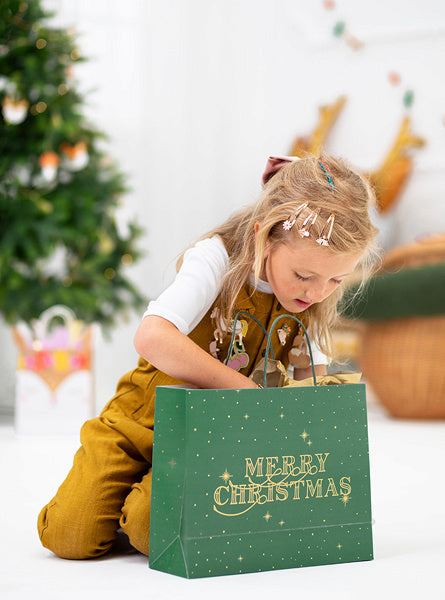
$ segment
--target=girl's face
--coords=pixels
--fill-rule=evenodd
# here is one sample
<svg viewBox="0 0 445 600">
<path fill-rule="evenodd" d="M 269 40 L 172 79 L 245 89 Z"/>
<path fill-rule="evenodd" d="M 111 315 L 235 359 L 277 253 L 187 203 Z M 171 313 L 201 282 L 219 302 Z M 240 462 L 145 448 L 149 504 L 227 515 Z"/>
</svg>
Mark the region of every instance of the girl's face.
<svg viewBox="0 0 445 600">
<path fill-rule="evenodd" d="M 314 303 L 318 303 L 324 300 L 339 286 L 346 277 L 352 273 L 361 257 L 361 253 L 357 254 L 337 254 L 309 239 L 296 239 L 289 244 L 283 243 L 271 249 L 268 241 L 266 245 L 264 266 L 262 275 L 270 284 L 277 299 L 283 307 L 290 312 L 302 312 Z"/>
</svg>

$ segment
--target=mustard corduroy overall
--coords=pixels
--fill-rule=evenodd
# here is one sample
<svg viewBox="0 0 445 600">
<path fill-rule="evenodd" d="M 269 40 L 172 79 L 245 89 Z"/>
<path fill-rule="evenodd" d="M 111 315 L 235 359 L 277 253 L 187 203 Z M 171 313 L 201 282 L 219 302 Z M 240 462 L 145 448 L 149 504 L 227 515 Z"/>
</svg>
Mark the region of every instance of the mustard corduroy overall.
<svg viewBox="0 0 445 600">
<path fill-rule="evenodd" d="M 77 559 L 98 557 L 110 550 L 120 525 L 132 544 L 141 553 L 148 554 L 150 510 L 151 478 L 155 394 L 156 386 L 182 383 L 161 372 L 141 358 L 138 363 L 138 367 L 120 379 L 115 395 L 104 408 L 100 416 L 86 422 L 80 432 L 81 446 L 75 455 L 72 468 L 53 499 L 42 510 L 38 519 L 38 530 L 42 544 L 56 554 L 65 558 Z M 267 341 L 261 328 L 251 319 L 242 316 L 240 326 L 240 342 L 232 353 L 230 363 L 248 377 L 264 354 Z M 238 295 L 236 308 L 254 315 L 268 331 L 275 318 L 285 312 L 272 295 L 246 288 Z M 221 360 L 225 360 L 229 347 L 230 335 L 221 343 L 215 342 L 219 335 L 218 324 L 215 331 L 214 307 L 213 306 L 189 336 L 195 343 Z M 283 318 L 276 330 L 281 329 L 281 337 L 275 331 L 272 336 L 272 345 L 276 358 L 288 366 L 287 356 L 298 327 L 294 320 Z"/>
</svg>

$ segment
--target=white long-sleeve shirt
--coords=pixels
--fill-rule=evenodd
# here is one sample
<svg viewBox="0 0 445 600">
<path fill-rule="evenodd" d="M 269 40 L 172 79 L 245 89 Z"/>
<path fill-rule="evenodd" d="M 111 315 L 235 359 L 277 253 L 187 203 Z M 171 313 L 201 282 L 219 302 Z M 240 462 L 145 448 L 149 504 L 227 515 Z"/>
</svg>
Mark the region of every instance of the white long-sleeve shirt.
<svg viewBox="0 0 445 600">
<path fill-rule="evenodd" d="M 229 267 L 229 256 L 220 236 L 215 236 L 200 241 L 185 252 L 182 265 L 173 282 L 160 295 L 157 299 L 150 302 L 143 316 L 153 315 L 162 317 L 174 324 L 181 332 L 187 335 L 197 326 L 219 295 L 224 277 Z M 316 339 L 311 345 L 312 349 L 314 364 L 328 364 L 327 357 L 319 350 Z M 268 281 L 259 280 L 256 286 L 252 275 L 250 284 L 263 293 L 274 294 Z"/>
</svg>

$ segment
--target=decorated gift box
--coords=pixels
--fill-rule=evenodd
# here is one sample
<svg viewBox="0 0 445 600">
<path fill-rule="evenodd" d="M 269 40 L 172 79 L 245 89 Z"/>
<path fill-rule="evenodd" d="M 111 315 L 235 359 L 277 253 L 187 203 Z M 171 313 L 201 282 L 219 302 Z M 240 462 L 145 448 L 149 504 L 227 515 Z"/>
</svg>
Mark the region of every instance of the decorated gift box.
<svg viewBox="0 0 445 600">
<path fill-rule="evenodd" d="M 18 348 L 16 388 L 15 419 L 15 429 L 18 434 L 54 435 L 77 434 L 84 421 L 92 417 L 94 412 L 91 339 L 92 335 L 92 328 L 77 320 L 72 312 L 68 308 L 61 306 L 54 306 L 43 313 L 31 326 L 21 323 L 14 328 L 13 335 Z"/>
</svg>

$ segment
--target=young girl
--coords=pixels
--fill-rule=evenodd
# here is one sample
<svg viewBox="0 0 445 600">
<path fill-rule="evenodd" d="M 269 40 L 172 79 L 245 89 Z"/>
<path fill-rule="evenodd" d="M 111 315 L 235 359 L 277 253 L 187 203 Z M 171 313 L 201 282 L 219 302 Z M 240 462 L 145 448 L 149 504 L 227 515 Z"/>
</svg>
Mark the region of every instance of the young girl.
<svg viewBox="0 0 445 600">
<path fill-rule="evenodd" d="M 264 191 L 255 206 L 243 210 L 204 237 L 180 258 L 176 279 L 157 300 L 150 303 L 135 336 L 135 346 L 141 357 L 137 368 L 119 380 L 116 394 L 98 417 L 85 423 L 81 431 L 81 446 L 75 456 L 73 467 L 52 501 L 41 511 L 38 521 L 39 534 L 43 545 L 62 557 L 80 559 L 100 556 L 110 550 L 120 525 L 136 549 L 148 555 L 152 451 L 155 395 L 156 386 L 182 383 L 203 388 L 253 388 L 258 386 L 248 377 L 264 355 L 266 340 L 261 327 L 253 320 L 243 315 L 236 327 L 236 342 L 226 365 L 234 315 L 240 310 L 250 313 L 267 329 L 279 314 L 296 313 L 306 326 L 315 343 L 314 361 L 316 374 L 324 374 L 329 352 L 329 330 L 337 317 L 336 308 L 347 278 L 369 261 L 377 231 L 370 221 L 369 209 L 375 198 L 370 185 L 341 160 L 323 156 L 300 159 L 281 157 L 270 158 L 263 176 Z M 294 377 L 300 379 L 310 376 L 311 372 L 305 353 L 298 349 L 299 325 L 292 319 L 284 320 L 271 338 L 275 357 L 288 367 L 290 358 L 295 366 Z"/>
</svg>

